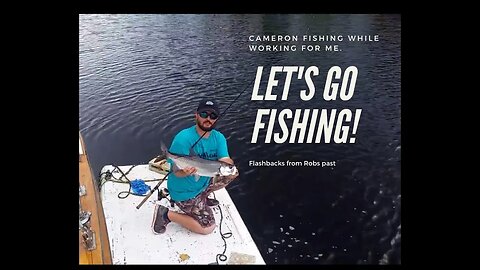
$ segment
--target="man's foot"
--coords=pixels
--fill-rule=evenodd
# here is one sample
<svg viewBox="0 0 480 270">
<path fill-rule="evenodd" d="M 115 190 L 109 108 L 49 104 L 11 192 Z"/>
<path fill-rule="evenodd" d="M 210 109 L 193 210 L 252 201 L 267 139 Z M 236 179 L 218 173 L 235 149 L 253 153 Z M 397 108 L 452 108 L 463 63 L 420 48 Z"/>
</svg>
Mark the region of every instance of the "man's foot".
<svg viewBox="0 0 480 270">
<path fill-rule="evenodd" d="M 213 207 L 213 206 L 217 206 L 219 203 L 219 201 L 215 199 L 207 198 L 207 205 Z"/>
<path fill-rule="evenodd" d="M 168 214 L 167 216 L 169 209 L 164 206 L 156 204 L 153 218 L 152 227 L 154 234 L 161 234 L 165 232 L 166 231 L 166 227 L 170 221 L 168 218 Z"/>
</svg>

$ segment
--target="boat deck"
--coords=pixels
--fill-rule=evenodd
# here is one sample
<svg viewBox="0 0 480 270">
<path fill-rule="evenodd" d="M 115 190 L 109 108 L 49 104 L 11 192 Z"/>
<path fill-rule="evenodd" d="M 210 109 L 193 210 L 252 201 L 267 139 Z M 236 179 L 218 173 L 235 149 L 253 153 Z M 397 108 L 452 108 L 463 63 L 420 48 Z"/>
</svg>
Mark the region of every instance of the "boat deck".
<svg viewBox="0 0 480 270">
<path fill-rule="evenodd" d="M 112 264 L 111 255 L 107 233 L 107 229 L 104 220 L 104 215 L 99 193 L 95 183 L 87 156 L 81 135 L 79 138 L 79 185 L 85 189 L 85 195 L 80 197 L 79 196 L 80 210 L 91 213 L 88 226 L 94 233 L 95 248 L 91 250 L 84 246 L 84 238 L 83 231 L 79 229 L 79 264 Z"/>
<path fill-rule="evenodd" d="M 216 262 L 216 255 L 222 253 L 225 247 L 219 230 L 220 216 L 219 206 L 222 210 L 223 220 L 221 225 L 223 234 L 231 232 L 232 236 L 226 239 L 226 252 L 227 260 L 223 262 L 219 260 L 219 264 L 266 264 L 226 189 L 216 190 L 215 195 L 220 205 L 213 208 L 217 225 L 213 233 L 206 235 L 201 235 L 193 233 L 173 222 L 168 225 L 165 233 L 157 235 L 153 233 L 151 228 L 155 204 L 159 203 L 176 211 L 181 211 L 176 207 L 172 208 L 166 199 L 157 202 L 157 193 L 156 191 L 140 209 L 135 208 L 145 198 L 141 196 L 130 195 L 124 199 L 117 197 L 120 192 L 129 190 L 129 183 L 119 183 L 108 181 L 101 188 L 102 201 L 108 232 L 113 264 L 210 264 Z M 148 181 L 154 179 L 161 179 L 164 175 L 150 170 L 148 164 L 133 166 L 118 166 L 125 173 L 129 171 L 127 175 L 130 181 L 141 179 L 153 189 L 159 181 Z M 111 171 L 114 177 L 120 179 L 121 175 L 112 165 L 102 167 L 102 172 Z M 161 188 L 166 187 L 167 181 L 163 181 Z"/>
</svg>

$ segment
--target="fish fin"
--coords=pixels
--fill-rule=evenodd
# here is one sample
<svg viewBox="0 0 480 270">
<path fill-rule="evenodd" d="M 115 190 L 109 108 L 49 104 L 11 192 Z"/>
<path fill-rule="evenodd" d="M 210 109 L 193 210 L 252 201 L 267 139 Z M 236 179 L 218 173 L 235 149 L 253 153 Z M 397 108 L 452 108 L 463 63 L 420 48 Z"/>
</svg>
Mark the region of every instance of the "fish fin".
<svg viewBox="0 0 480 270">
<path fill-rule="evenodd" d="M 194 152 L 193 147 L 190 147 L 189 150 L 189 156 L 193 156 L 191 157 L 195 156 L 199 156 Z"/>
<path fill-rule="evenodd" d="M 198 181 L 200 179 L 200 175 L 199 174 L 195 174 L 193 175 L 195 179 L 195 181 Z"/>
<path fill-rule="evenodd" d="M 174 172 L 176 172 L 181 169 L 175 164 L 177 163 L 173 162 L 172 163 L 172 171 Z"/>
<path fill-rule="evenodd" d="M 161 141 L 161 151 L 163 154 L 167 154 L 165 153 L 168 152 L 168 148 L 167 147 L 163 141 Z"/>
</svg>

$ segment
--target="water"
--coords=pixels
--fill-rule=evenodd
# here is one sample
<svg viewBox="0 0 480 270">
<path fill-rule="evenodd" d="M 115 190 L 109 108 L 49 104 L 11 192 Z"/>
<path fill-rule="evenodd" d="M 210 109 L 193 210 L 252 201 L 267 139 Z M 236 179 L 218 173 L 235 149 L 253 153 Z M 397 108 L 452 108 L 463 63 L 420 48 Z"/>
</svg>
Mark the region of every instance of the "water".
<svg viewBox="0 0 480 270">
<path fill-rule="evenodd" d="M 394 15 L 176 15 L 81 15 L 79 33 L 80 127 L 94 172 L 98 173 L 104 165 L 113 164 L 119 165 L 144 164 L 160 152 L 161 140 L 169 144 L 178 131 L 193 124 L 193 112 L 199 100 L 205 96 L 214 96 L 224 109 L 254 78 L 257 66 L 264 66 L 267 72 L 272 64 L 287 65 L 320 66 L 319 81 L 324 81 L 329 66 L 338 65 L 344 69 L 351 65 L 357 66 L 359 73 L 353 98 L 347 102 L 325 102 L 318 93 L 311 101 L 302 101 L 294 91 L 306 86 L 299 80 L 292 80 L 291 95 L 286 101 L 251 101 L 252 83 L 216 127 L 227 137 L 230 153 L 240 170 L 241 177 L 227 188 L 267 264 L 399 264 L 401 252 L 400 123 L 400 16 Z M 354 144 L 264 144 L 265 132 L 261 133 L 257 144 L 250 143 L 257 110 L 261 108 L 363 109 Z M 379 34 L 380 43 L 340 43 L 342 52 L 249 52 L 248 35 L 295 34 L 337 34 Z M 287 161 L 319 160 L 336 161 L 336 166 L 329 168 L 307 167 L 249 167 L 249 160 Z M 284 89 L 281 82 L 277 89 Z M 266 89 L 263 82 L 260 89 Z"/>
</svg>

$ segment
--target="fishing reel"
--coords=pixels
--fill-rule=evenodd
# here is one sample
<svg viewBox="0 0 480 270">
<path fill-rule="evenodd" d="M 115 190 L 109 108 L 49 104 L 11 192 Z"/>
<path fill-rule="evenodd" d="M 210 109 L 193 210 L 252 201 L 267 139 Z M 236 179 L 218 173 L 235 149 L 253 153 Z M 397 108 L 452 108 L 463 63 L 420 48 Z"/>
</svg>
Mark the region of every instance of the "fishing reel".
<svg viewBox="0 0 480 270">
<path fill-rule="evenodd" d="M 169 192 L 167 188 L 162 188 L 164 189 L 158 189 L 158 201 L 160 201 L 165 198 L 166 199 L 170 202 L 172 208 L 173 207 L 175 206 L 174 201 L 168 198 L 169 194 Z"/>
<path fill-rule="evenodd" d="M 158 199 L 159 201 L 163 199 L 164 198 L 168 199 L 169 193 L 169 192 L 167 188 L 161 188 L 163 189 L 158 189 Z"/>
</svg>

